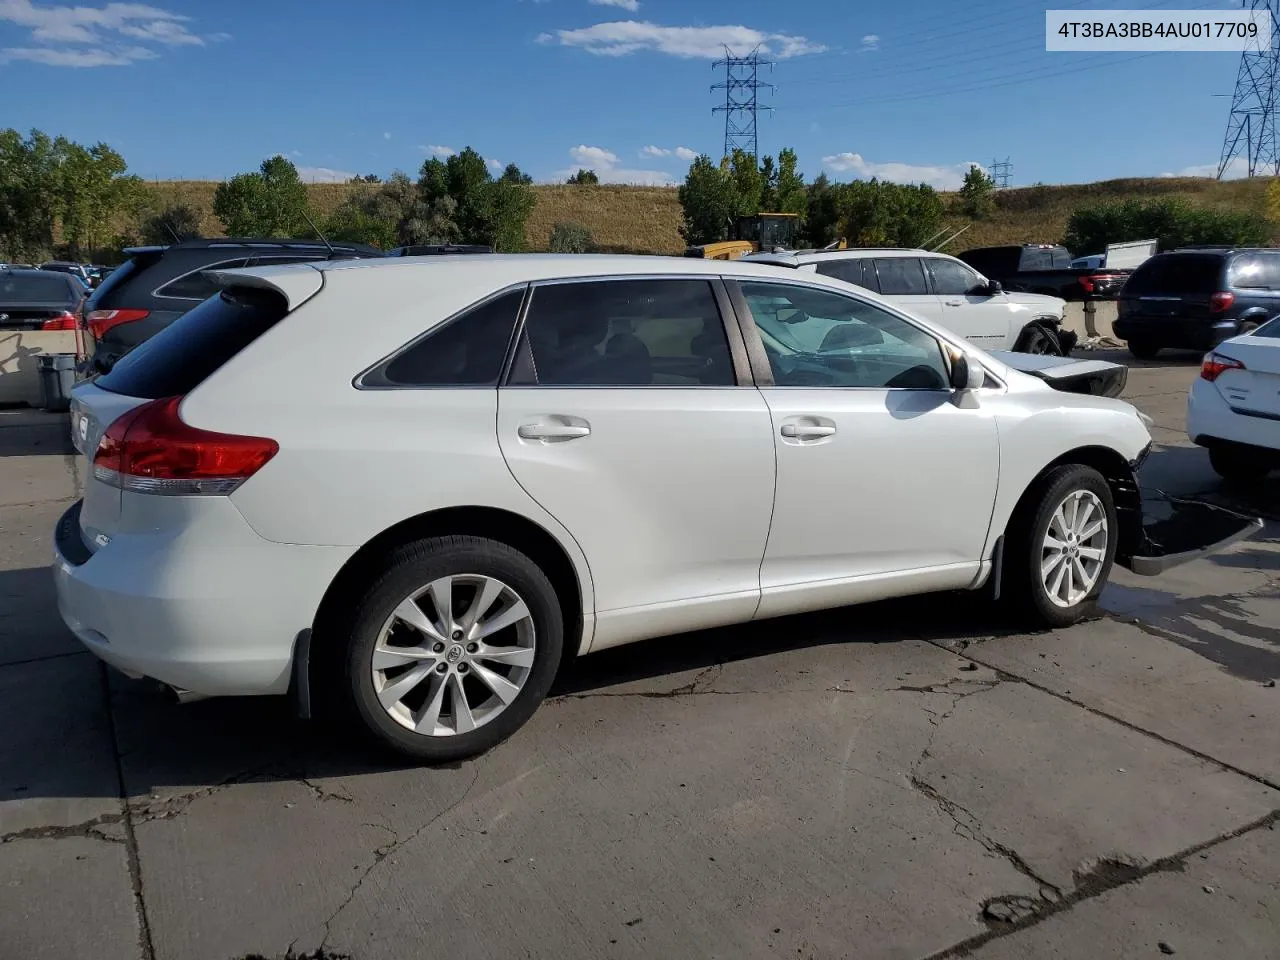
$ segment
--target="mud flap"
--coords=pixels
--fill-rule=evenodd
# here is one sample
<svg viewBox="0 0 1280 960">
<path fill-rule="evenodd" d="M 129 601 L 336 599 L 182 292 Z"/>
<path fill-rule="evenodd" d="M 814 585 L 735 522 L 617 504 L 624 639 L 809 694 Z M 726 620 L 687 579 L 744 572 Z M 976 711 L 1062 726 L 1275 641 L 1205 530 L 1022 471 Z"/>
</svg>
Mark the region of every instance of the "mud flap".
<svg viewBox="0 0 1280 960">
<path fill-rule="evenodd" d="M 1265 525 L 1263 519 L 1199 501 L 1164 495 L 1158 500 L 1142 501 L 1143 522 L 1141 533 L 1133 544 L 1132 549 L 1116 559 L 1119 564 L 1142 576 L 1154 576 L 1180 565 L 1220 551 L 1261 531 Z"/>
</svg>

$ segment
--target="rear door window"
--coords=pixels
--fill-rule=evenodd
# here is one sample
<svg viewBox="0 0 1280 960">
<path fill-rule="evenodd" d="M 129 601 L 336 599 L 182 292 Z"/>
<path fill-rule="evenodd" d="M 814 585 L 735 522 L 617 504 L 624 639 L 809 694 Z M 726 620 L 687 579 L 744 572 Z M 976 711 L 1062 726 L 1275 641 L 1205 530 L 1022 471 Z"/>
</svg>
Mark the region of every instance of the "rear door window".
<svg viewBox="0 0 1280 960">
<path fill-rule="evenodd" d="M 853 258 L 819 261 L 816 266 L 817 273 L 873 290 L 878 292 L 874 269 L 867 269 L 868 265 L 867 261 Z"/>
<path fill-rule="evenodd" d="M 288 310 L 285 298 L 275 291 L 249 287 L 232 287 L 198 305 L 119 360 L 110 372 L 94 381 L 96 386 L 115 393 L 146 399 L 186 395 L 285 316 Z"/>
<path fill-rule="evenodd" d="M 869 262 L 874 263 L 881 293 L 887 295 L 921 295 L 929 292 L 922 262 L 917 258 L 896 257 L 879 259 Z"/>
<path fill-rule="evenodd" d="M 1229 269 L 1229 283 L 1230 287 L 1257 290 L 1280 290 L 1280 256 L 1276 255 L 1259 253 L 1248 255 L 1240 255 L 1233 259 Z"/>
<path fill-rule="evenodd" d="M 1223 256 L 1208 254 L 1169 254 L 1152 257 L 1139 266 L 1124 285 L 1125 296 L 1163 296 L 1206 295 L 1219 289 L 1223 264 Z"/>
</svg>

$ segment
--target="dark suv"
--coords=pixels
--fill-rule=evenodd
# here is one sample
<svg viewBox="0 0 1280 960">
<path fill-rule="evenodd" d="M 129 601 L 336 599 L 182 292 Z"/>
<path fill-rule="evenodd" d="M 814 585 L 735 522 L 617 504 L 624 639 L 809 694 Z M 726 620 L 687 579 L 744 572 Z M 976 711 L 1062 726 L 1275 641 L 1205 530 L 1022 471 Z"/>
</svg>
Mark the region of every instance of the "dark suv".
<svg viewBox="0 0 1280 960">
<path fill-rule="evenodd" d="M 1130 352 L 1137 358 L 1150 359 L 1163 347 L 1208 351 L 1224 340 L 1253 329 L 1280 314 L 1280 249 L 1238 248 L 1190 248 L 1159 254 L 1143 262 L 1127 280 L 1118 297 L 1118 317 L 1114 324 L 1115 335 L 1127 341 Z"/>
<path fill-rule="evenodd" d="M 193 240 L 174 245 L 128 248 L 124 252 L 128 259 L 105 278 L 86 302 L 85 314 L 88 333 L 89 373 L 108 371 L 122 355 L 151 337 L 220 289 L 210 271 L 295 262 L 381 257 L 385 254 L 375 248 L 353 243 L 334 243 L 331 248 L 321 242 L 269 239 L 222 238 Z"/>
</svg>

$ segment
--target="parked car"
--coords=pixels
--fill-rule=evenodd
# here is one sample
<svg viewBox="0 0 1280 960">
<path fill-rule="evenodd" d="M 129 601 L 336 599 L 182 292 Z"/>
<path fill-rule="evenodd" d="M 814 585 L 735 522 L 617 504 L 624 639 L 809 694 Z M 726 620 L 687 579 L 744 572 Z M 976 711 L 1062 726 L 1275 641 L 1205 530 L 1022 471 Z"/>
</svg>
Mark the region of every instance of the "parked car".
<svg viewBox="0 0 1280 960">
<path fill-rule="evenodd" d="M 13 269 L 0 267 L 0 331 L 25 330 L 76 330 L 84 295 L 82 285 L 72 275 L 32 269 Z"/>
<path fill-rule="evenodd" d="M 890 302 L 949 329 L 983 349 L 1066 355 L 1074 344 L 1077 335 L 1062 329 L 1065 304 L 1060 298 L 1007 292 L 955 257 L 928 251 L 896 248 L 862 249 L 827 251 L 815 250 L 752 254 L 742 258 L 750 262 L 767 263 L 833 277 L 881 294 Z"/>
<path fill-rule="evenodd" d="M 74 441 L 87 458 L 85 494 L 56 525 L 54 572 L 62 617 L 89 650 L 120 669 L 202 695 L 294 694 L 315 709 L 345 708 L 378 740 L 410 756 L 436 761 L 476 754 L 514 733 L 544 698 L 563 658 L 667 634 L 929 591 L 992 589 L 1042 625 L 1069 625 L 1088 611 L 1115 561 L 1149 573 L 1172 561 L 1147 556 L 1135 472 L 1152 443 L 1141 414 L 1120 400 L 1059 392 L 872 294 L 824 276 L 737 262 L 652 257 L 500 256 L 300 264 L 215 273 L 221 290 L 96 379 L 76 385 L 72 410 Z M 1258 528 L 1247 518 L 1231 538 Z"/>
<path fill-rule="evenodd" d="M 1250 332 L 1280 314 L 1280 250 L 1252 248 L 1191 248 L 1156 255 L 1142 264 L 1127 281 L 1119 299 L 1114 330 L 1117 336 L 1126 340 L 1131 354 L 1142 359 L 1152 358 L 1163 348 L 1210 350 L 1225 339 Z"/>
<path fill-rule="evenodd" d="M 1072 260 L 1069 265 L 1072 269 L 1079 269 L 1092 271 L 1101 268 L 1105 263 L 1106 258 L 1105 254 L 1096 254 L 1076 258 Z"/>
<path fill-rule="evenodd" d="M 354 243 L 336 243 L 327 248 L 321 241 L 237 238 L 189 240 L 175 245 L 127 248 L 124 252 L 128 259 L 108 275 L 92 294 L 86 307 L 88 370 L 95 373 L 108 371 L 119 358 L 166 327 L 203 300 L 218 293 L 220 285 L 212 276 L 218 270 L 306 261 L 384 256 L 376 248 Z"/>
<path fill-rule="evenodd" d="M 969 249 L 957 257 L 992 280 L 998 281 L 1007 290 L 1055 296 L 1073 302 L 1113 298 L 1120 289 L 1130 271 L 1116 268 L 1073 267 L 1071 255 L 1064 246 L 1050 244 L 1022 244 Z"/>
<path fill-rule="evenodd" d="M 90 278 L 84 265 L 75 262 L 59 261 L 50 261 L 40 265 L 38 270 L 56 272 L 67 274 L 76 278 L 86 290 L 90 287 Z"/>
<path fill-rule="evenodd" d="M 1247 333 L 1230 338 L 1217 345 L 1203 360 L 1200 376 L 1193 384 L 1188 398 L 1187 419 L 1188 435 L 1195 444 L 1208 448 L 1211 466 L 1224 479 L 1240 481 L 1258 481 L 1280 466 L 1280 319 L 1274 319 Z"/>
</svg>

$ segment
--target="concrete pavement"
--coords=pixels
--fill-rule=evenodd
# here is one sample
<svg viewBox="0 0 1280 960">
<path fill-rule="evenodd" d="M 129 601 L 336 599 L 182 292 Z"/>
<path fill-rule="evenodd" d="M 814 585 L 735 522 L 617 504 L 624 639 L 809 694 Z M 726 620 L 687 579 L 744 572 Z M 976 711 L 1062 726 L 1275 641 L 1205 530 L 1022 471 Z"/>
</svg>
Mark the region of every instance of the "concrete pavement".
<svg viewBox="0 0 1280 960">
<path fill-rule="evenodd" d="M 1280 938 L 1280 688 L 1280 571 L 1280 529 L 1154 580 L 1117 572 L 1098 619 L 1063 631 L 1021 634 L 973 599 L 939 596 L 780 620 L 609 650 L 572 666 L 525 730 L 487 756 L 443 770 L 387 766 L 347 739 L 295 720 L 280 700 L 209 701 L 178 707 L 148 686 L 108 673 L 78 647 L 58 622 L 48 572 L 49 531 L 78 482 L 56 424 L 24 426 L 0 412 L 0 724 L 10 733 L 0 740 L 0 957 L 195 960 L 312 954 L 361 960 L 426 956 L 501 957 L 1083 958 L 1160 956 L 1274 958 Z M 1222 488 L 1179 429 L 1195 358 L 1172 356 L 1132 369 L 1128 393 L 1158 424 L 1144 485 L 1250 507 L 1280 522 L 1280 481 L 1246 496 Z"/>
</svg>

